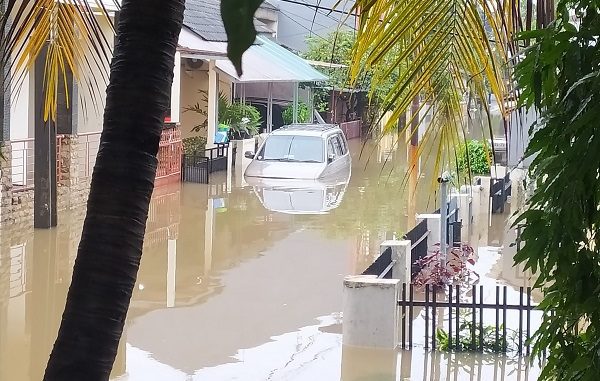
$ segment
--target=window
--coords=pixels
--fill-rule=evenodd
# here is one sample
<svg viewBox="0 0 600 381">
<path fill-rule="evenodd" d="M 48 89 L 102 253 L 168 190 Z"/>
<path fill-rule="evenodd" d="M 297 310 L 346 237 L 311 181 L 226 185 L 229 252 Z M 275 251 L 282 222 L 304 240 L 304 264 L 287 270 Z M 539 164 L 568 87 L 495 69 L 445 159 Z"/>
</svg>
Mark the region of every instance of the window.
<svg viewBox="0 0 600 381">
<path fill-rule="evenodd" d="M 323 163 L 323 142 L 321 138 L 315 137 L 284 135 L 274 135 L 269 137 L 257 157 L 258 160 L 273 161 L 308 162 L 312 162 Z"/>
<path fill-rule="evenodd" d="M 335 150 L 336 158 L 343 155 L 344 153 L 342 146 L 342 144 L 338 135 L 336 135 L 332 137 L 333 145 Z"/>
<path fill-rule="evenodd" d="M 335 136 L 339 139 L 342 150 L 342 154 L 344 154 L 344 155 L 348 152 L 347 143 L 343 135 L 339 134 Z"/>
</svg>

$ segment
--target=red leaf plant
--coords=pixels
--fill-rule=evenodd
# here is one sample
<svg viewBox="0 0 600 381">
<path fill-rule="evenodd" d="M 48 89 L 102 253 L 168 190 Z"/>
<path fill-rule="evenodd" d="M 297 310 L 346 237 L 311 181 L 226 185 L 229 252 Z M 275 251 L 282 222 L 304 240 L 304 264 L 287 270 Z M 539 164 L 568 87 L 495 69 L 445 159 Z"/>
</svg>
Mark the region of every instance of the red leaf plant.
<svg viewBox="0 0 600 381">
<path fill-rule="evenodd" d="M 470 245 L 462 244 L 458 247 L 448 248 L 446 266 L 442 266 L 441 257 L 440 245 L 436 243 L 434 251 L 415 261 L 415 263 L 421 270 L 413 277 L 413 283 L 420 288 L 426 284 L 437 286 L 441 286 L 453 284 L 461 284 L 468 283 L 472 272 L 476 275 L 473 271 L 469 269 L 469 265 L 475 265 L 475 257 L 474 250 Z"/>
</svg>

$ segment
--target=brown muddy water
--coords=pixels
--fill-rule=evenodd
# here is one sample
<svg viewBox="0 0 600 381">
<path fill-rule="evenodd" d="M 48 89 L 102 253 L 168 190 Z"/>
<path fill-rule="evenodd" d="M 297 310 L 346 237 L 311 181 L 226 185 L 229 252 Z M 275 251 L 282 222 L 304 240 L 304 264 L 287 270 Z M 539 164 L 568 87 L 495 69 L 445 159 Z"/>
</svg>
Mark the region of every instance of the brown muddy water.
<svg viewBox="0 0 600 381">
<path fill-rule="evenodd" d="M 229 186 L 223 174 L 212 176 L 210 185 L 188 184 L 164 187 L 156 190 L 152 202 L 141 267 L 112 377 L 114 381 L 193 380 L 333 380 L 356 381 L 413 380 L 535 380 L 538 368 L 529 369 L 525 362 L 500 356 L 432 353 L 421 350 L 384 352 L 343 347 L 341 334 L 342 280 L 345 275 L 359 273 L 378 255 L 378 245 L 382 240 L 401 236 L 406 230 L 406 204 L 400 188 L 406 159 L 404 152 L 395 153 L 391 143 L 384 141 L 378 146 L 352 142 L 351 148 L 354 155 L 352 176 L 347 186 L 339 186 L 326 195 L 313 198 L 335 207 L 325 214 L 308 215 L 279 213 L 267 195 L 250 187 Z M 59 324 L 80 234 L 84 210 L 59 215 L 59 226 L 51 230 L 34 230 L 28 225 L 11 225 L 0 228 L 0 381 L 40 381 Z M 487 282 L 521 286 L 528 285 L 521 272 L 512 268 L 512 259 L 487 246 L 503 245 L 505 216 L 495 216 L 492 226 L 478 245 L 482 265 L 480 273 Z M 435 202 L 421 191 L 416 211 L 434 210 Z"/>
</svg>

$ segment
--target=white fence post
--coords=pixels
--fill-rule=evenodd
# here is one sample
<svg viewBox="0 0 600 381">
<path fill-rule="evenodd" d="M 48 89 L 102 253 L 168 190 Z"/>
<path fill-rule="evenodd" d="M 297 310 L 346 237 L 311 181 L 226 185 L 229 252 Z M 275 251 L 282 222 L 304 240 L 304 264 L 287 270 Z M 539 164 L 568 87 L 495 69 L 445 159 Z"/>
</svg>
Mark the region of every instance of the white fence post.
<svg viewBox="0 0 600 381">
<path fill-rule="evenodd" d="M 417 224 L 424 220 L 427 220 L 427 227 L 429 234 L 427 238 L 428 246 L 428 251 L 432 251 L 435 249 L 435 245 L 441 243 L 440 226 L 440 214 L 421 214 L 417 216 Z"/>
<path fill-rule="evenodd" d="M 378 279 L 373 276 L 346 276 L 344 280 L 343 307 L 343 344 L 352 346 L 363 347 L 395 349 L 398 344 L 398 297 L 400 280 L 392 279 Z"/>
<path fill-rule="evenodd" d="M 388 240 L 380 243 L 380 255 L 389 247 L 392 249 L 391 258 L 395 263 L 392 268 L 392 274 L 391 278 L 399 280 L 404 283 L 410 283 L 411 277 L 411 240 Z"/>
</svg>

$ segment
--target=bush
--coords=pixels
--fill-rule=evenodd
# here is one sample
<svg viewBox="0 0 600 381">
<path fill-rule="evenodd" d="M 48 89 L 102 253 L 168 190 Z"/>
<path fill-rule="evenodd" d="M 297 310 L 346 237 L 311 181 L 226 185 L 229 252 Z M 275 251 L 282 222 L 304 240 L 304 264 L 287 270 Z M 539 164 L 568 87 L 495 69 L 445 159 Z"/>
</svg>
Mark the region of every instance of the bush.
<svg viewBox="0 0 600 381">
<path fill-rule="evenodd" d="M 198 155 L 204 156 L 205 152 L 205 148 L 207 140 L 205 137 L 199 136 L 195 136 L 197 137 L 192 137 L 186 138 L 182 140 L 184 153 L 186 155 Z"/>
<path fill-rule="evenodd" d="M 485 175 L 489 174 L 492 161 L 492 151 L 483 141 L 473 140 L 469 140 L 461 148 L 458 153 L 458 160 L 457 165 L 460 172 L 464 174 L 479 175 Z"/>
<path fill-rule="evenodd" d="M 308 123 L 310 120 L 309 110 L 307 105 L 303 102 L 299 101 L 298 104 L 298 123 Z M 282 112 L 282 116 L 284 124 L 288 125 L 293 123 L 293 104 L 286 107 Z"/>
</svg>

